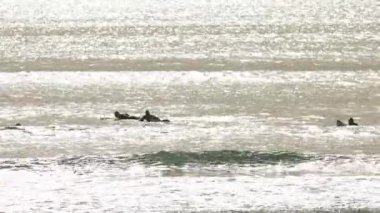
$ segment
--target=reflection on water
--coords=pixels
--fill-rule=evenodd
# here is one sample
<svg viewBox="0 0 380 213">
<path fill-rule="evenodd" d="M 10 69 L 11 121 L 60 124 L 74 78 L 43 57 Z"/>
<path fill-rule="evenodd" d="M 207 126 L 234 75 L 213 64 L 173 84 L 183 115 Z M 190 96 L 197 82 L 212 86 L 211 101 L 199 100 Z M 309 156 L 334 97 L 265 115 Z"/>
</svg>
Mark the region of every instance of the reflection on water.
<svg viewBox="0 0 380 213">
<path fill-rule="evenodd" d="M 187 2 L 182 0 L 163 1 L 149 0 L 138 2 L 130 0 L 96 1 L 83 0 L 66 2 L 41 0 L 36 2 L 28 0 L 16 1 L 4 1 L 0 2 L 0 21 L 3 26 L 0 31 L 2 37 L 0 57 L 1 71 L 26 70 L 202 70 L 355 70 L 379 69 L 379 26 L 375 0 L 355 1 L 335 1 L 331 0 L 313 1 L 297 1 L 293 0 L 263 1 L 238 0 L 206 1 L 200 0 Z"/>
<path fill-rule="evenodd" d="M 304 212 L 334 211 L 345 212 L 378 212 L 380 208 L 380 144 L 379 108 L 380 102 L 379 46 L 380 38 L 378 13 L 375 0 L 327 0 L 311 1 L 289 0 L 194 0 L 80 0 L 76 1 L 44 0 L 0 0 L 0 174 L 0 211 L 11 212 L 205 212 L 213 211 Z M 170 124 L 115 120 L 112 115 L 115 110 L 139 116 L 147 109 L 157 116 L 171 119 Z M 336 119 L 346 121 L 350 116 L 360 123 L 358 127 L 335 127 Z M 15 128 L 8 127 L 17 123 L 23 124 Z"/>
</svg>

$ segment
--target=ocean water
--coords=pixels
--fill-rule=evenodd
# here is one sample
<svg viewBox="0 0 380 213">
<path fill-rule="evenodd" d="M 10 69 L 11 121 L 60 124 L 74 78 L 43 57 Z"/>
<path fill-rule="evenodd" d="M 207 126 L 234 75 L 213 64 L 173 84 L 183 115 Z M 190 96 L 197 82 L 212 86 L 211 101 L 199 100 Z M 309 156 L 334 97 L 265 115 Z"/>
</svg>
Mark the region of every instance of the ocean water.
<svg viewBox="0 0 380 213">
<path fill-rule="evenodd" d="M 261 1 L 237 0 L 139 0 L 66 0 L 0 0 L 0 212 L 275 212 L 380 212 L 380 26 L 377 1 L 373 0 L 318 1 L 278 0 Z M 138 116 L 143 115 L 146 109 L 158 117 L 171 119 L 171 123 L 149 123 L 132 120 L 115 120 L 112 113 L 116 110 Z M 336 127 L 336 119 L 346 122 L 352 116 L 360 126 Z"/>
</svg>

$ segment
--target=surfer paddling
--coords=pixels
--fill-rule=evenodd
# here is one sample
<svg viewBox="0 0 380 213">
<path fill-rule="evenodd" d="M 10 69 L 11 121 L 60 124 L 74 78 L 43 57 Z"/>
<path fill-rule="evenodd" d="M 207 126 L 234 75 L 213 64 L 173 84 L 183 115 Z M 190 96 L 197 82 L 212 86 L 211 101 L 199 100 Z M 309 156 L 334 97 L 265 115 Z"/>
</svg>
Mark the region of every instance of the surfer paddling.
<svg viewBox="0 0 380 213">
<path fill-rule="evenodd" d="M 150 113 L 148 109 L 147 111 L 146 109 L 145 114 L 144 116 L 140 118 L 140 121 L 144 121 L 146 120 L 148 122 L 171 122 L 167 119 L 164 119 L 162 120 L 156 116 L 155 116 L 151 114 Z"/>
</svg>

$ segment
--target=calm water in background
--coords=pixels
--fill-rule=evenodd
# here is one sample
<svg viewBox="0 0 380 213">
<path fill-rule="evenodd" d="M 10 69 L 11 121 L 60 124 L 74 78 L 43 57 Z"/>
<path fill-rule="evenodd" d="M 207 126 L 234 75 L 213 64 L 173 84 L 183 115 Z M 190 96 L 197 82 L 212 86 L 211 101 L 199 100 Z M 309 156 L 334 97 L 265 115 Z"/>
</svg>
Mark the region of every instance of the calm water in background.
<svg viewBox="0 0 380 213">
<path fill-rule="evenodd" d="M 380 81 L 379 64 L 380 25 L 376 1 L 296 1 L 200 0 L 189 2 L 183 0 L 95 1 L 0 0 L 0 211 L 11 212 L 105 212 L 221 211 L 226 210 L 277 212 L 312 211 L 380 211 Z M 163 118 L 172 119 L 170 124 L 110 120 L 116 110 L 140 116 L 146 109 Z M 336 119 L 347 120 L 352 115 L 361 126 L 344 128 L 335 127 Z M 18 131 L 4 128 L 18 122 L 24 124 Z"/>
</svg>

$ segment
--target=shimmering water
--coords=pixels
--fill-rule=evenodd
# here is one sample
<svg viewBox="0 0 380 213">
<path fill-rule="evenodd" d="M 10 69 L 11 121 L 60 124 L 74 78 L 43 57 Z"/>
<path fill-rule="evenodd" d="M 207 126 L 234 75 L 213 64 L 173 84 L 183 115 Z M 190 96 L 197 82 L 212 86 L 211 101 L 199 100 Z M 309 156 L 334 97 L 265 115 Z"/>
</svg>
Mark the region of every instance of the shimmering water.
<svg viewBox="0 0 380 213">
<path fill-rule="evenodd" d="M 179 70 L 342 70 L 379 69 L 379 27 L 378 3 L 374 0 L 350 1 L 336 0 L 302 1 L 298 0 L 198 0 L 192 1 L 170 0 L 81 0 L 77 1 L 41 0 L 0 0 L 1 41 L 0 48 L 1 65 L 0 69 L 4 71 L 15 70 L 122 70 Z"/>
<path fill-rule="evenodd" d="M 0 212 L 205 212 L 232 211 L 277 212 L 359 211 L 380 212 L 380 124 L 379 21 L 376 1 L 359 1 L 250 1 L 246 0 L 222 1 L 145 0 L 137 1 L 100 0 L 58 1 L 0 0 Z M 171 119 L 171 123 L 146 123 L 133 120 L 115 121 L 112 116 L 115 110 L 141 116 L 147 108 L 158 117 Z M 346 122 L 352 116 L 360 125 L 356 127 L 335 127 L 337 118 Z M 23 126 L 8 128 L 18 122 Z"/>
</svg>

